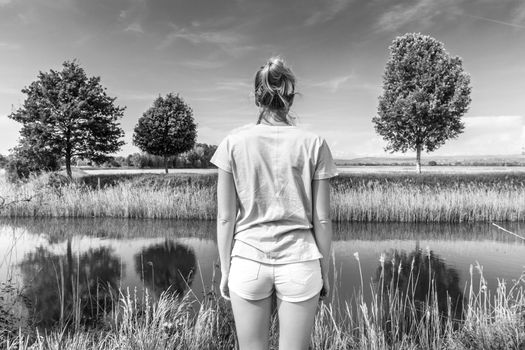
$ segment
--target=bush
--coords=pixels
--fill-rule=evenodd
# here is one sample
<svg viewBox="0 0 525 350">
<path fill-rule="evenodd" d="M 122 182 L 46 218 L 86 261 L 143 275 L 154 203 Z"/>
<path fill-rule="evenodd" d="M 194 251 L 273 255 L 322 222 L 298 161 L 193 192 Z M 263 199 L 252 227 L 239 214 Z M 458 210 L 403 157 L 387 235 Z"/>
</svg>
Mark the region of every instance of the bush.
<svg viewBox="0 0 525 350">
<path fill-rule="evenodd" d="M 428 164 L 430 166 L 436 166 L 437 165 L 436 161 L 429 161 Z"/>
<path fill-rule="evenodd" d="M 31 166 L 30 163 L 22 159 L 12 158 L 14 159 L 10 159 L 6 165 L 6 177 L 7 181 L 11 182 L 11 183 L 27 179 L 34 170 Z"/>
</svg>

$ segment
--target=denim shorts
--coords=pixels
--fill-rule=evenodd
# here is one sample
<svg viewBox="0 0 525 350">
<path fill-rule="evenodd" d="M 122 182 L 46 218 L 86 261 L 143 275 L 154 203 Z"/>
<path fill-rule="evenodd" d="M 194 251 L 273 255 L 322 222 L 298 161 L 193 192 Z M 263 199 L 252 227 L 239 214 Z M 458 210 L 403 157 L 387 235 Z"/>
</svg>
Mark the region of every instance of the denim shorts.
<svg viewBox="0 0 525 350">
<path fill-rule="evenodd" d="M 284 301 L 291 302 L 299 302 L 307 300 L 313 297 L 321 291 L 323 284 L 319 259 L 293 263 L 279 264 L 268 264 L 236 256 L 231 259 L 230 270 L 228 280 L 228 289 L 246 300 L 259 300 L 269 297 L 275 291 L 278 298 Z"/>
</svg>

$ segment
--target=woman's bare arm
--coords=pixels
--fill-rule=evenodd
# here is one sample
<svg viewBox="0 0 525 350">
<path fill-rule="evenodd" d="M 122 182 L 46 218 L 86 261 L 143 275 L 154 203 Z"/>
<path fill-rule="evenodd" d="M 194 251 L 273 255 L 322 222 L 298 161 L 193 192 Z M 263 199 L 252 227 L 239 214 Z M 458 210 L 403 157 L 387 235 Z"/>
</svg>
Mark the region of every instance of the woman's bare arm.
<svg viewBox="0 0 525 350">
<path fill-rule="evenodd" d="M 328 275 L 332 237 L 332 224 L 330 216 L 330 184 L 329 179 L 312 180 L 313 208 L 313 218 L 314 234 L 317 245 L 323 257 L 321 260 L 321 267 L 323 280 L 327 281 Z"/>
<path fill-rule="evenodd" d="M 230 261 L 237 209 L 236 191 L 232 174 L 219 168 L 218 171 L 217 194 L 217 241 L 222 275 L 227 277 L 230 267 Z"/>
</svg>

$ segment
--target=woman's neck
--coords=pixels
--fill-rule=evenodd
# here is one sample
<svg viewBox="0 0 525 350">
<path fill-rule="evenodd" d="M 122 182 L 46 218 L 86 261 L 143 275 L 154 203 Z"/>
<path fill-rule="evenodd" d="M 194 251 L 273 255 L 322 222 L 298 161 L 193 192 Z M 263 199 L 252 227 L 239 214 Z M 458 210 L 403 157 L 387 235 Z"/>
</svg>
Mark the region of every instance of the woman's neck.
<svg viewBox="0 0 525 350">
<path fill-rule="evenodd" d="M 263 111 L 260 116 L 259 118 L 259 122 L 257 122 L 261 124 L 272 125 L 291 125 L 291 124 L 287 119 L 287 113 L 282 113 L 282 114 L 271 111 Z"/>
</svg>

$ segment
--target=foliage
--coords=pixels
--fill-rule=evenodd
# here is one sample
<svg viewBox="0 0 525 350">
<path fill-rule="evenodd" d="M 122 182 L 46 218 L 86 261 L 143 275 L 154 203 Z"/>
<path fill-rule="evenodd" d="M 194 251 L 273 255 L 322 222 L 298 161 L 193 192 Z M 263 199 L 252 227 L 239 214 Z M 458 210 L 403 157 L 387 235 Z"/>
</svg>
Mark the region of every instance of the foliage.
<svg viewBox="0 0 525 350">
<path fill-rule="evenodd" d="M 8 158 L 7 157 L 2 155 L 1 153 L 0 155 L 0 168 L 4 168 L 8 162 Z"/>
<path fill-rule="evenodd" d="M 383 93 L 379 98 L 378 115 L 372 119 L 376 130 L 388 143 L 385 150 L 394 152 L 412 150 L 417 152 L 417 162 L 419 171 L 421 151 L 432 152 L 444 144 L 446 140 L 457 137 L 465 128 L 460 118 L 467 110 L 470 103 L 470 76 L 463 70 L 461 57 L 452 57 L 446 52 L 442 43 L 429 36 L 413 33 L 409 33 L 394 39 L 390 48 L 390 57 L 387 63 L 383 77 Z"/>
<path fill-rule="evenodd" d="M 122 117 L 124 109 L 114 104 L 116 98 L 109 97 L 100 83 L 100 77 L 88 77 L 82 67 L 75 61 L 65 61 L 61 71 L 40 72 L 37 79 L 21 91 L 27 96 L 22 107 L 8 116 L 14 120 L 22 123 L 21 136 L 23 145 L 30 145 L 31 149 L 55 154 L 65 160 L 67 173 L 71 178 L 71 162 L 72 158 L 88 159 L 98 163 L 107 160 L 107 154 L 118 151 L 124 142 L 119 139 L 123 136 L 123 130 L 119 127 L 118 119 Z"/>
<path fill-rule="evenodd" d="M 167 158 L 167 164 L 168 168 L 207 168 L 211 167 L 210 160 L 217 147 L 216 145 L 211 145 L 200 143 L 196 143 L 190 150 L 175 156 L 171 156 Z M 135 153 L 124 158 L 120 157 L 115 158 L 119 162 L 121 166 L 132 166 L 140 169 L 147 168 L 159 168 L 164 166 L 165 158 L 146 153 Z"/>
<path fill-rule="evenodd" d="M 13 182 L 28 179 L 31 174 L 37 175 L 43 172 L 59 170 L 60 166 L 59 161 L 56 154 L 49 150 L 36 148 L 29 144 L 27 139 L 23 139 L 18 146 L 11 150 L 12 151 L 6 165 L 6 176 L 8 181 Z"/>
<path fill-rule="evenodd" d="M 164 157 L 166 173 L 168 172 L 167 167 L 167 158 L 190 150 L 194 146 L 197 133 L 192 110 L 183 100 L 180 96 L 170 93 L 164 98 L 160 96 L 154 101 L 153 106 L 148 109 L 139 120 L 134 130 L 133 140 L 133 144 L 139 147 L 141 150 L 150 154 Z"/>
</svg>

